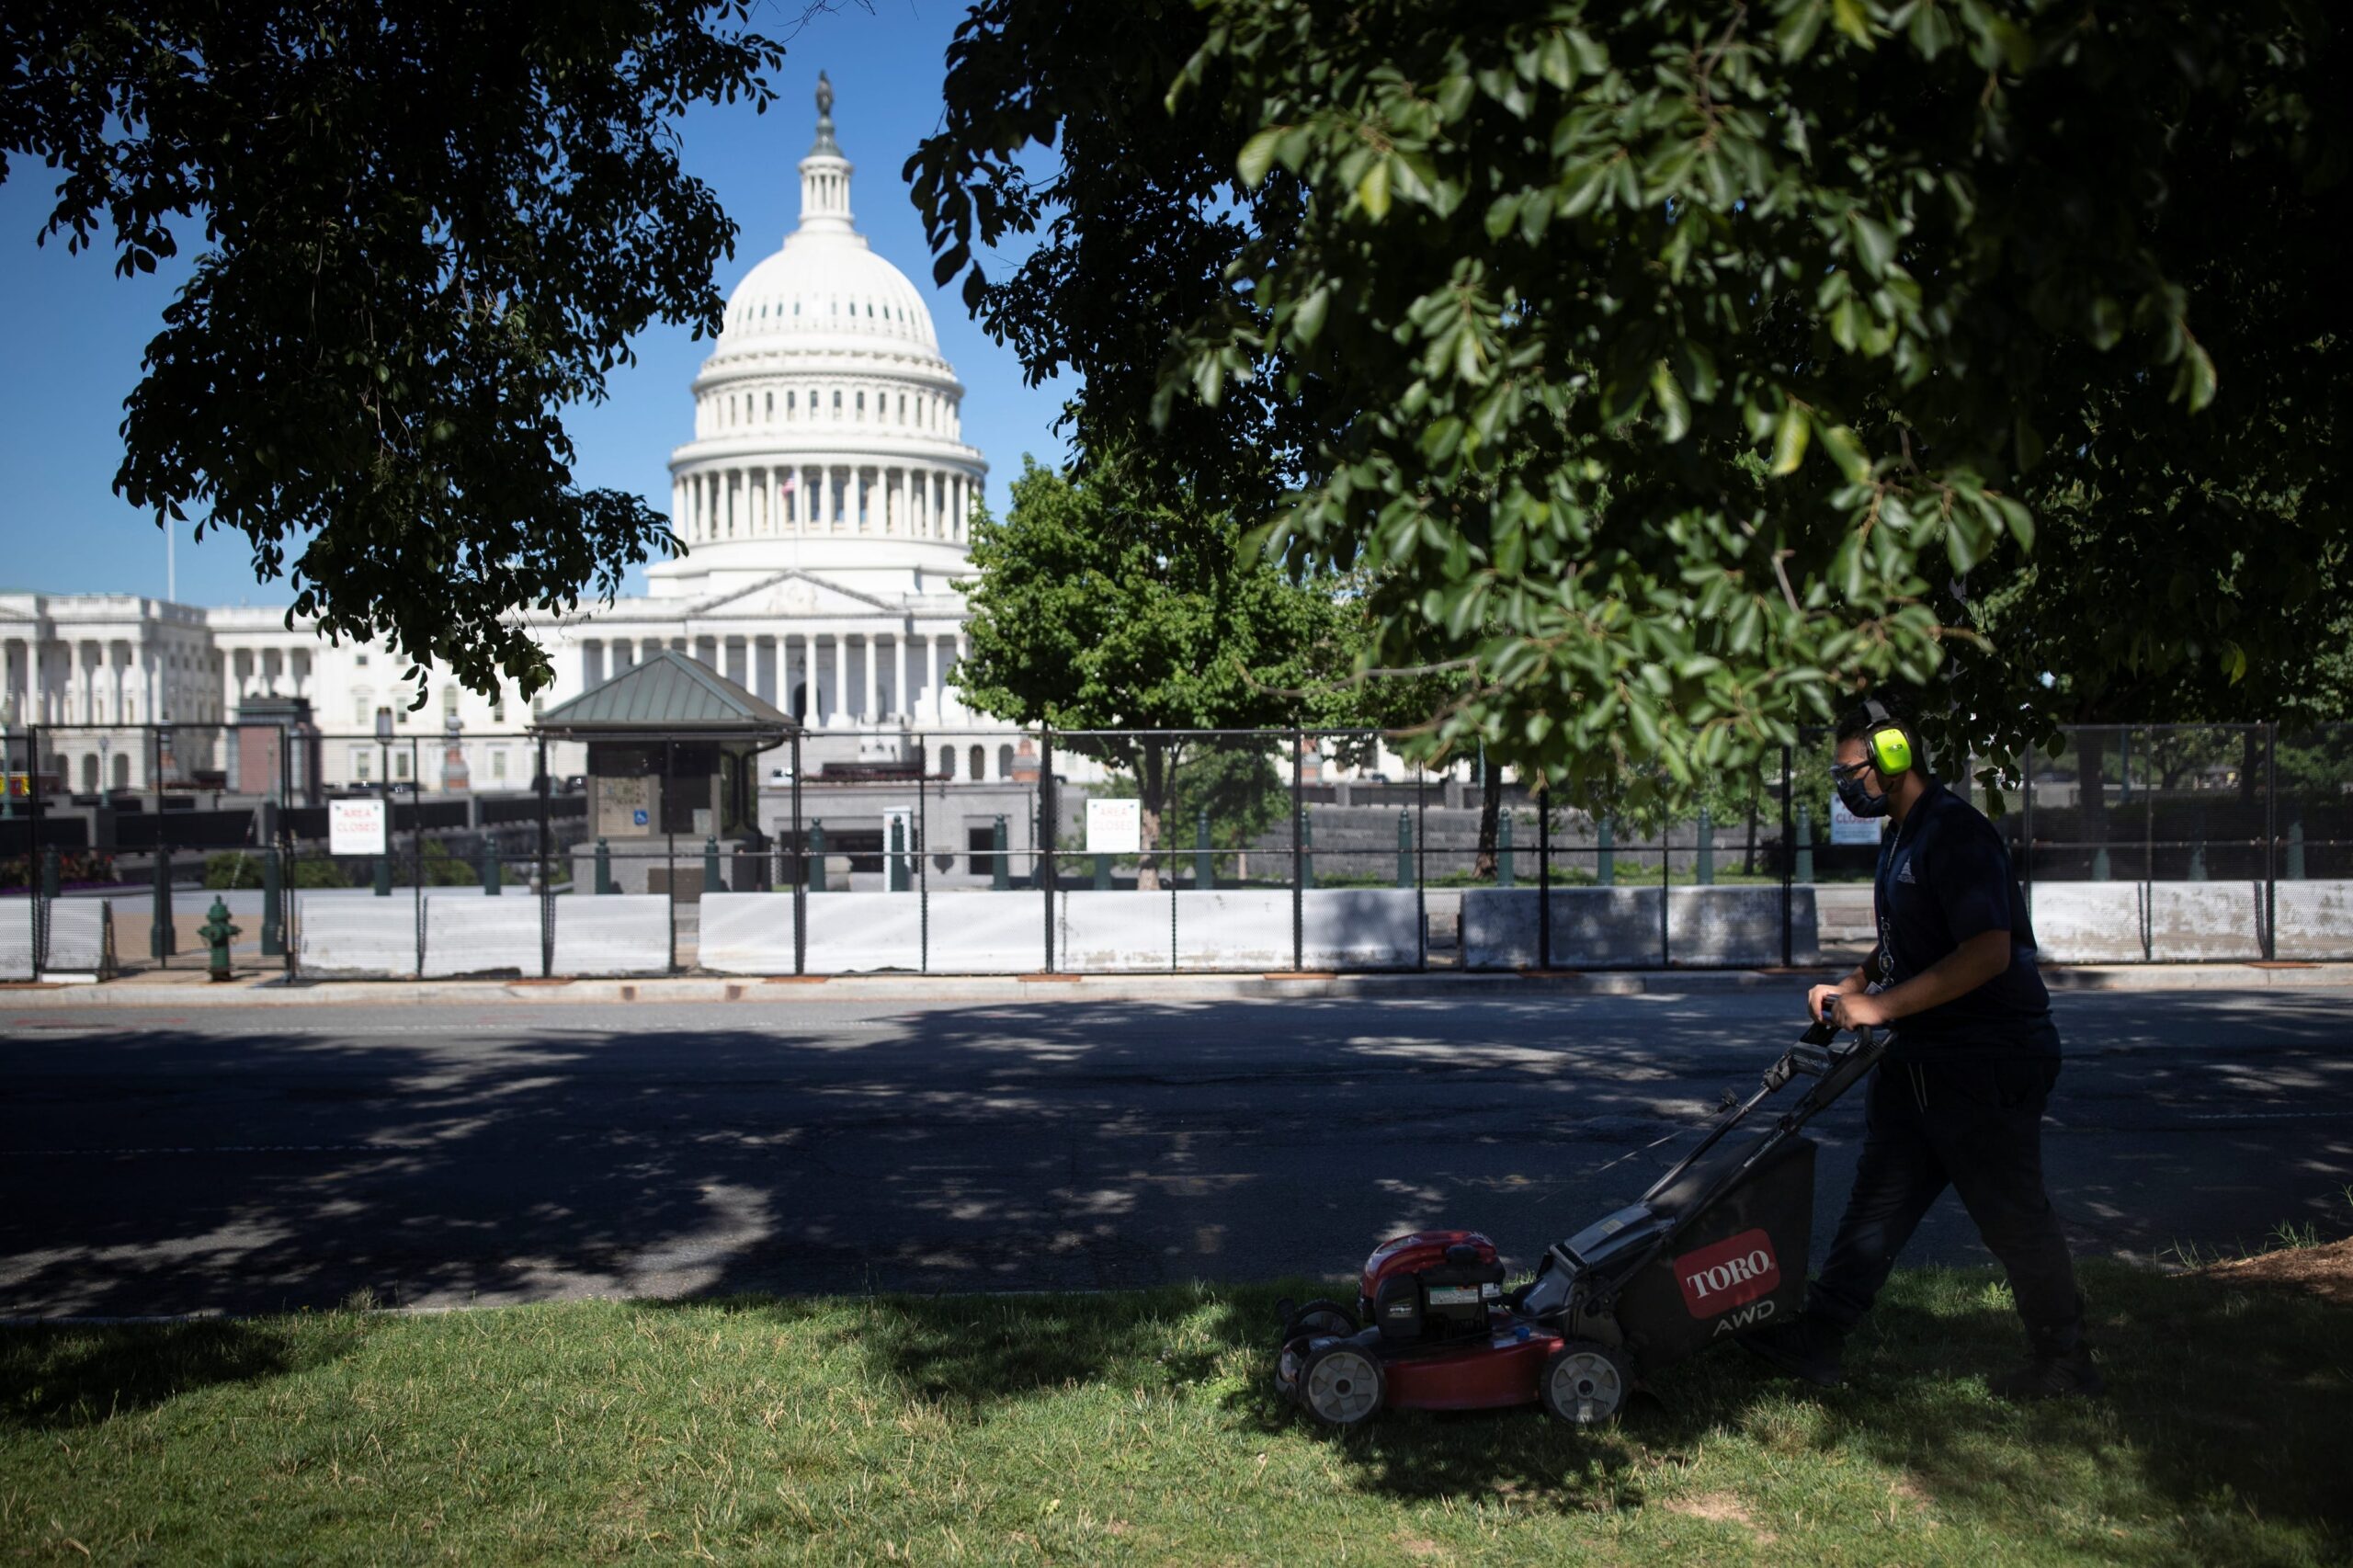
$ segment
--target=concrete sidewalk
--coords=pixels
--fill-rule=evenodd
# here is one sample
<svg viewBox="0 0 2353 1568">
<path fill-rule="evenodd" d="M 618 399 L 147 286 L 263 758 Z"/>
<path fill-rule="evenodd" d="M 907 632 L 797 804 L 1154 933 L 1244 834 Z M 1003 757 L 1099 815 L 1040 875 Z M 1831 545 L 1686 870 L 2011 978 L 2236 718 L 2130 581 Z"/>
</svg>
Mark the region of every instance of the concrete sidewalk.
<svg viewBox="0 0 2353 1568">
<path fill-rule="evenodd" d="M 243 970 L 233 982 L 215 983 L 193 968 L 141 971 L 106 983 L 0 983 L 0 1006 L 12 1009 L 366 1005 L 785 1001 L 975 1001 L 1197 1002 L 1260 999 L 1437 997 L 1491 1000 L 1545 995 L 1667 995 L 1786 991 L 1791 994 L 1846 971 L 1836 969 L 1356 973 L 1228 973 L 975 976 L 882 973 L 826 977 L 732 978 L 692 974 L 642 979 L 364 981 L 287 983 L 280 971 Z M 2353 962 L 2048 966 L 2041 972 L 2053 993 L 2353 988 Z"/>
</svg>

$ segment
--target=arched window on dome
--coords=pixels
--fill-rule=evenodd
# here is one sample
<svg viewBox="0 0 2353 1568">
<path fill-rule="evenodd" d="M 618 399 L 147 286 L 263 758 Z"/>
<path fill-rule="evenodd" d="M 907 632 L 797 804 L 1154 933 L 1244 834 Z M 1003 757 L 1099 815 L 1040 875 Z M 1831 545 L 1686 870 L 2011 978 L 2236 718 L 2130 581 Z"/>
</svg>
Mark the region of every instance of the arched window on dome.
<svg viewBox="0 0 2353 1568">
<path fill-rule="evenodd" d="M 939 750 L 938 765 L 939 776 L 944 779 L 951 780 L 955 778 L 956 761 L 955 748 L 951 745 L 943 745 Z"/>
<path fill-rule="evenodd" d="M 903 424 L 906 422 L 907 413 L 906 399 L 904 394 L 899 394 L 898 399 L 898 407 L 897 411 L 899 422 Z"/>
<path fill-rule="evenodd" d="M 969 766 L 969 777 L 975 780 L 985 778 L 985 755 L 983 747 L 979 744 L 972 744 L 969 749 L 968 758 Z"/>
<path fill-rule="evenodd" d="M 843 402 L 841 390 L 837 389 L 833 392 L 832 398 L 832 410 L 835 416 L 838 420 L 842 411 Z"/>
<path fill-rule="evenodd" d="M 797 393 L 789 391 L 787 400 L 787 417 L 789 421 L 797 417 Z"/>
<path fill-rule="evenodd" d="M 765 399 L 764 416 L 768 422 L 773 422 L 775 415 L 775 407 L 773 392 L 769 392 L 764 394 Z"/>
<path fill-rule="evenodd" d="M 1012 777 L 1014 759 L 1014 748 L 1009 744 L 999 745 L 997 757 L 998 767 L 998 778 L 1008 779 Z"/>
<path fill-rule="evenodd" d="M 862 423 L 865 419 L 866 414 L 866 395 L 862 391 L 855 394 L 855 416 L 858 421 Z"/>
</svg>

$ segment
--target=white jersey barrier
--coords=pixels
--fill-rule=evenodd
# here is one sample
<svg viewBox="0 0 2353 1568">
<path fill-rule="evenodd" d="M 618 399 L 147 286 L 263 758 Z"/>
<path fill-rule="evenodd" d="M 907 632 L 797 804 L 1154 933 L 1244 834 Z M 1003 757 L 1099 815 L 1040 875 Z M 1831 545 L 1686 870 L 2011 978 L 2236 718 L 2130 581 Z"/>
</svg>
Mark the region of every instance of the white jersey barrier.
<svg viewBox="0 0 2353 1568">
<path fill-rule="evenodd" d="M 1392 970 L 1415 968 L 1420 960 L 1421 902 L 1411 889 L 1312 889 L 1302 892 L 1299 904 L 1300 944 L 1294 948 L 1292 895 L 1284 888 L 1164 892 L 1105 892 L 1065 890 L 1057 898 L 1057 970 L 1077 972 L 1256 971 L 1288 971 L 1296 963 L 1308 970 Z"/>
<path fill-rule="evenodd" d="M 671 918 L 668 897 L 657 894 L 570 895 L 555 900 L 553 974 L 569 977 L 651 975 L 668 973 L 671 959 Z"/>
<path fill-rule="evenodd" d="M 405 890 L 392 897 L 353 896 L 337 890 L 324 892 L 302 892 L 294 894 L 298 973 L 339 978 L 382 978 L 413 976 L 418 971 L 417 917 L 414 893 Z"/>
<path fill-rule="evenodd" d="M 794 900 L 789 891 L 778 892 L 704 892 L 699 905 L 699 966 L 705 970 L 724 974 L 790 974 L 794 972 Z"/>
<path fill-rule="evenodd" d="M 1667 890 L 1664 928 L 1659 887 L 1580 887 L 1551 890 L 1552 951 L 1547 961 L 1539 963 L 1539 889 L 1472 889 L 1462 893 L 1460 937 L 1464 969 L 1656 967 L 1665 959 L 1682 965 L 1733 966 L 1779 965 L 1782 960 L 1782 888 L 1764 885 L 1689 887 Z M 1804 966 L 1819 961 L 1819 914 L 1812 886 L 1790 890 L 1790 962 Z"/>
<path fill-rule="evenodd" d="M 35 947 L 38 913 L 34 897 L 0 899 L 0 980 L 28 981 L 35 977 Z"/>
<path fill-rule="evenodd" d="M 2263 957 L 2267 884 L 2259 881 L 2037 882 L 2032 889 L 2032 921 L 2040 956 L 2048 961 L 2084 963 L 2158 961 L 2207 962 L 2253 961 Z M 2270 908 L 2278 925 L 2274 954 L 2280 960 L 2353 959 L 2353 885 L 2341 881 L 2282 881 L 2271 885 Z"/>
<path fill-rule="evenodd" d="M 449 896 L 464 890 L 428 890 L 425 899 L 425 976 L 435 978 L 510 972 L 524 978 L 539 978 L 542 969 L 541 900 L 535 894 L 484 896 L 478 887 L 471 896 Z"/>
<path fill-rule="evenodd" d="M 2276 924 L 2275 955 L 2280 960 L 2353 960 L 2353 882 L 2343 881 L 2297 881 L 2273 883 Z"/>
<path fill-rule="evenodd" d="M 110 901 L 102 899 L 51 900 L 47 906 L 46 949 L 41 969 L 46 973 L 86 974 L 107 979 L 113 974 L 115 958 Z"/>
</svg>

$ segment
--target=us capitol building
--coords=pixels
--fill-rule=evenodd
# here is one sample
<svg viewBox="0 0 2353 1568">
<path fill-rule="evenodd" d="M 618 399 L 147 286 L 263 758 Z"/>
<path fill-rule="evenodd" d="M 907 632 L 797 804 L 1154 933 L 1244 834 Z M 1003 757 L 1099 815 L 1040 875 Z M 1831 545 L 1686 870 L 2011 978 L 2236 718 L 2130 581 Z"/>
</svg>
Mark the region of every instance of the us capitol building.
<svg viewBox="0 0 2353 1568">
<path fill-rule="evenodd" d="M 446 736 L 473 789 L 523 789 L 535 773 L 534 744 L 520 735 L 533 717 L 665 649 L 681 650 L 801 720 L 814 735 L 806 767 L 831 757 L 904 759 L 923 730 L 963 731 L 920 760 L 934 778 L 1004 779 L 1016 767 L 1013 728 L 966 710 L 951 684 L 964 608 L 952 582 L 968 569 L 968 517 L 981 499 L 987 463 L 961 436 L 961 384 L 942 355 L 923 295 L 856 230 L 850 202 L 852 166 L 835 139 L 830 85 L 820 76 L 816 142 L 801 163 L 799 226 L 733 290 L 716 346 L 696 378 L 693 438 L 672 453 L 672 525 L 687 553 L 647 568 L 648 595 L 533 625 L 557 678 L 528 704 L 515 687 L 485 698 L 437 673 L 418 710 L 404 657 L 386 645 L 327 644 L 309 622 L 269 608 L 205 608 L 137 596 L 0 594 L 1 704 L 18 740 L 24 724 L 70 727 L 42 740 L 40 764 L 72 790 L 153 789 L 156 753 L 135 725 L 230 724 L 305 702 L 323 741 L 318 769 L 327 786 L 374 782 L 382 754 L 370 739 L 380 708 L 392 710 L 396 735 L 423 742 L 420 789 L 440 788 Z M 185 733 L 165 756 L 166 774 L 235 766 L 234 749 Z M 390 766 L 405 778 L 409 747 L 392 747 Z"/>
</svg>

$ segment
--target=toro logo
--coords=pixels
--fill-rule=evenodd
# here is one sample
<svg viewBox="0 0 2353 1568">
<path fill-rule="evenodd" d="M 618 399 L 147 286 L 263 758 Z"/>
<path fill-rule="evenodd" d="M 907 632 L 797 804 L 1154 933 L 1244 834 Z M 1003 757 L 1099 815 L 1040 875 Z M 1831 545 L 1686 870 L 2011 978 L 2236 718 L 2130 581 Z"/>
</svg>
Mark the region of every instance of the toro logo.
<svg viewBox="0 0 2353 1568">
<path fill-rule="evenodd" d="M 1672 1265 L 1689 1313 L 1696 1318 L 1708 1318 L 1770 1293 L 1780 1282 L 1780 1272 L 1769 1236 L 1761 1229 L 1753 1229 L 1677 1258 Z"/>
</svg>

